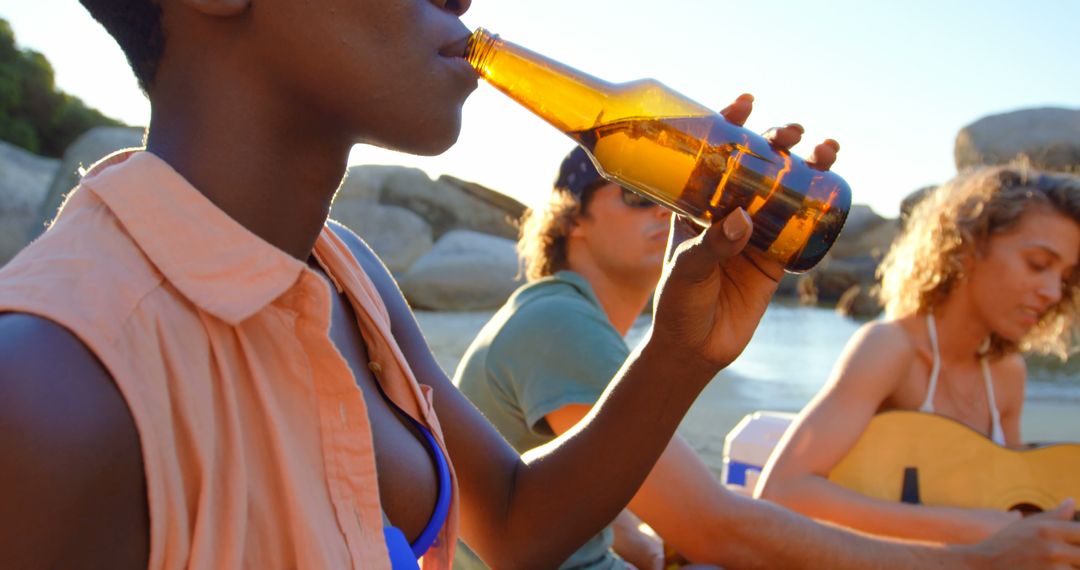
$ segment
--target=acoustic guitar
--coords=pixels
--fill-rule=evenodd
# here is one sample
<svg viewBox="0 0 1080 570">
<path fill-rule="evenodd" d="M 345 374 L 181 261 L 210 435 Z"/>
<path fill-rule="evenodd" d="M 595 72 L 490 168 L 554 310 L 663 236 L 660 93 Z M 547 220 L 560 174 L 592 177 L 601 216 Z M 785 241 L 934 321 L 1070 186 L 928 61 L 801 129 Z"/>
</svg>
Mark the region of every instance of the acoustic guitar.
<svg viewBox="0 0 1080 570">
<path fill-rule="evenodd" d="M 997 445 L 980 433 L 957 421 L 937 415 L 911 411 L 891 411 L 876 415 L 854 447 L 829 475 L 831 481 L 871 497 L 905 503 L 1021 511 L 1027 514 L 1054 509 L 1065 499 L 1071 497 L 1080 501 L 1080 443 L 1053 444 L 1024 450 L 1014 450 Z"/>
</svg>

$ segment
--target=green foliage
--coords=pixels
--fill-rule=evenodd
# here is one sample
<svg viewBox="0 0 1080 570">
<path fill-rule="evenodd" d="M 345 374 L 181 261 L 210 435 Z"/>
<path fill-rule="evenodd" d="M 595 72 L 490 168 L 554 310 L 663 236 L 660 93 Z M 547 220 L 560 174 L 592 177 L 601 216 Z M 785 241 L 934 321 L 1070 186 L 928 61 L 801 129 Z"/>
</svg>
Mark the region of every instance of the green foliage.
<svg viewBox="0 0 1080 570">
<path fill-rule="evenodd" d="M 0 17 L 0 139 L 35 153 L 58 158 L 79 135 L 96 126 L 118 126 L 123 124 L 88 107 L 79 99 L 56 89 L 53 69 L 43 54 L 30 50 L 20 50 L 16 45 L 14 33 L 8 22 Z"/>
</svg>

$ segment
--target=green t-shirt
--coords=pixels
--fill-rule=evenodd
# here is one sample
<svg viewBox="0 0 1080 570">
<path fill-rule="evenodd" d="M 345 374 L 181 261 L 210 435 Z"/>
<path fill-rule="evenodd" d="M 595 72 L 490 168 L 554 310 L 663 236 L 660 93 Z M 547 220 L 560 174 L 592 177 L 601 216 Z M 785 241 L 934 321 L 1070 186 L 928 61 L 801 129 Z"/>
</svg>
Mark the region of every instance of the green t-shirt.
<svg viewBox="0 0 1080 570">
<path fill-rule="evenodd" d="M 466 352 L 455 373 L 454 382 L 520 454 L 551 441 L 554 436 L 544 417 L 568 404 L 594 404 L 629 355 L 629 348 L 608 319 L 588 282 L 581 275 L 562 270 L 555 275 L 519 288 L 483 328 Z M 608 528 L 591 539 L 565 562 L 561 568 L 605 569 L 622 567 L 623 562 L 611 551 L 612 531 Z M 471 553 L 462 548 L 455 560 L 455 569 L 483 568 Z"/>
</svg>

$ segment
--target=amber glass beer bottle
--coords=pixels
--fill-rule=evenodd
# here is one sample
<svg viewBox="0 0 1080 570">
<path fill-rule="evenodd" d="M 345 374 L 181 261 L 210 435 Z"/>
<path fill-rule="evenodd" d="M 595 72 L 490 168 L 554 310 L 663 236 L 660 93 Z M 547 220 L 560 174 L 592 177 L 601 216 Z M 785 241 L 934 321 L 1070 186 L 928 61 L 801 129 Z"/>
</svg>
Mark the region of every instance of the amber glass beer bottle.
<svg viewBox="0 0 1080 570">
<path fill-rule="evenodd" d="M 727 122 L 722 116 L 650 78 L 618 85 L 606 82 L 504 40 L 479 28 L 470 37 L 465 57 L 484 80 L 584 146 L 603 175 L 707 226 L 741 205 L 755 222 L 750 245 L 783 264 L 789 272 L 805 272 L 822 259 L 842 229 L 851 201 L 849 186 L 835 173 L 813 169 L 795 155 L 773 148 L 762 136 Z"/>
</svg>

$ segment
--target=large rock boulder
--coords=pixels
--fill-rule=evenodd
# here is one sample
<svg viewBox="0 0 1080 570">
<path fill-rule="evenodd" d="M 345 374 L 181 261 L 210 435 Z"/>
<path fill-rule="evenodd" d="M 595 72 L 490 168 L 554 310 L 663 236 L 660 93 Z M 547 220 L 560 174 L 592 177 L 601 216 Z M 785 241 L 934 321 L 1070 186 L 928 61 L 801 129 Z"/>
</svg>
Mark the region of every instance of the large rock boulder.
<svg viewBox="0 0 1080 570">
<path fill-rule="evenodd" d="M 38 236 L 55 216 L 65 197 L 76 185 L 81 176 L 81 170 L 89 167 L 105 156 L 121 149 L 142 146 L 144 129 L 140 127 L 97 127 L 81 135 L 65 152 L 59 168 L 49 186 L 47 194 L 37 214 L 37 222 L 30 229 L 30 240 Z"/>
<path fill-rule="evenodd" d="M 866 255 L 875 255 L 875 250 L 881 250 L 881 240 L 887 237 L 886 248 L 891 240 L 891 235 L 895 233 L 895 223 L 879 215 L 867 206 L 861 205 L 853 205 L 843 229 L 829 253 L 832 258 L 845 258 Z"/>
<path fill-rule="evenodd" d="M 433 244 L 432 230 L 424 220 L 410 211 L 402 208 L 357 200 L 335 201 L 331 213 L 331 217 L 353 230 L 367 242 L 392 273 L 396 275 L 403 273 L 418 259 L 430 250 Z"/>
<path fill-rule="evenodd" d="M 399 174 L 412 177 L 419 181 L 425 181 L 430 182 L 430 178 L 420 169 L 391 165 L 357 165 L 349 168 L 335 197 L 335 205 L 339 202 L 345 201 L 376 202 L 380 201 L 384 184 L 391 175 Z"/>
<path fill-rule="evenodd" d="M 876 282 L 875 274 L 879 260 L 869 255 L 839 259 L 829 257 L 821 263 L 810 273 L 817 296 L 819 302 L 835 303 L 853 286 L 870 286 Z"/>
<path fill-rule="evenodd" d="M 520 219 L 526 208 L 524 204 L 511 197 L 477 183 L 463 180 L 444 174 L 438 180 L 455 186 L 467 194 L 480 200 L 489 206 L 502 212 L 504 217 L 514 221 L 513 230 L 517 229 L 516 222 Z M 518 234 L 514 233 L 510 238 L 516 239 Z"/>
<path fill-rule="evenodd" d="M 404 294 L 414 308 L 441 310 L 479 310 L 499 307 L 522 282 L 518 279 L 518 261 L 513 240 L 466 230 L 455 230 L 448 233 L 438 240 L 430 251 L 414 263 L 410 269 L 399 278 L 398 282 Z"/>
<path fill-rule="evenodd" d="M 436 239 L 452 230 L 459 229 L 470 230 L 511 239 L 516 238 L 517 232 L 516 219 L 505 209 L 488 201 L 475 192 L 472 184 L 468 190 L 446 178 L 434 181 L 421 172 L 413 170 L 404 170 L 389 175 L 383 182 L 380 199 L 381 203 L 403 207 L 417 213 L 431 225 Z M 512 199 L 500 197 L 500 203 Z"/>
<path fill-rule="evenodd" d="M 875 285 L 855 285 L 845 292 L 836 303 L 836 310 L 840 315 L 861 320 L 867 320 L 875 317 L 880 314 L 883 308 L 878 296 L 879 287 Z"/>
<path fill-rule="evenodd" d="M 902 229 L 916 206 L 929 195 L 939 187 L 931 185 L 923 187 L 911 193 L 902 200 L 900 207 L 900 216 L 899 220 L 900 228 Z"/>
<path fill-rule="evenodd" d="M 845 237 L 858 235 L 879 224 L 886 220 L 867 205 L 859 204 L 853 204 L 850 209 L 839 237 L 842 241 Z"/>
<path fill-rule="evenodd" d="M 361 165 L 350 168 L 335 197 L 334 208 L 350 209 L 360 207 L 348 204 L 372 202 L 404 208 L 418 215 L 430 226 L 433 236 L 437 239 L 451 230 L 471 230 L 511 239 L 517 239 L 517 222 L 526 207 L 516 200 L 478 184 L 445 175 L 434 181 L 421 169 L 387 165 Z"/>
<path fill-rule="evenodd" d="M 1017 111 L 985 117 L 964 128 L 958 133 L 955 146 L 955 160 L 959 171 L 973 166 L 1005 164 L 1017 160 L 1027 161 L 1035 169 L 1065 172 L 1080 172 L 1080 110 L 1059 108 L 1037 108 Z"/>
<path fill-rule="evenodd" d="M 882 219 L 880 223 L 868 228 L 861 233 L 848 236 L 841 235 L 830 252 L 834 258 L 839 259 L 859 258 L 868 256 L 878 260 L 882 259 L 887 252 L 893 241 L 900 232 L 900 226 L 897 220 Z"/>
<path fill-rule="evenodd" d="M 41 157 L 8 143 L 0 142 L 0 265 L 4 264 L 27 244 L 31 225 L 38 221 L 38 213 L 51 181 L 60 165 L 60 160 Z"/>
<path fill-rule="evenodd" d="M 787 275 L 781 282 L 777 295 L 798 300 L 802 304 L 829 304 L 842 303 L 841 312 L 846 315 L 862 317 L 876 313 L 879 307 L 875 297 L 869 293 L 876 284 L 876 271 L 879 263 L 886 253 L 899 232 L 899 221 L 881 217 L 866 205 L 853 205 L 842 232 L 826 257 L 815 268 L 803 275 Z"/>
</svg>

